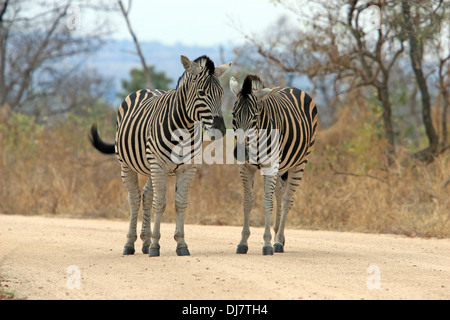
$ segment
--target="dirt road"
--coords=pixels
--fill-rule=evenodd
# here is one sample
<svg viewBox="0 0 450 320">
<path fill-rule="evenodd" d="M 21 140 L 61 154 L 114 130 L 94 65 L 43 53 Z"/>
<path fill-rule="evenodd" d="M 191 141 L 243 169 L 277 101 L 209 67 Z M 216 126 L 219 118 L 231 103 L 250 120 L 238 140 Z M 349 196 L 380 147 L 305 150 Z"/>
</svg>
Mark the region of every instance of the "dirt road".
<svg viewBox="0 0 450 320">
<path fill-rule="evenodd" d="M 240 235 L 240 227 L 186 225 L 185 230 L 191 256 L 177 257 L 173 238 L 174 224 L 162 224 L 161 257 L 151 258 L 140 253 L 141 241 L 136 242 L 136 254 L 132 256 L 121 256 L 127 230 L 127 222 L 121 221 L 12 216 L 0 215 L 0 279 L 4 291 L 13 291 L 17 297 L 26 297 L 30 299 L 450 299 L 450 240 L 411 238 L 402 236 L 295 230 L 286 230 L 286 253 L 270 256 L 261 256 L 263 229 L 253 227 L 247 256 L 234 254 Z"/>
</svg>

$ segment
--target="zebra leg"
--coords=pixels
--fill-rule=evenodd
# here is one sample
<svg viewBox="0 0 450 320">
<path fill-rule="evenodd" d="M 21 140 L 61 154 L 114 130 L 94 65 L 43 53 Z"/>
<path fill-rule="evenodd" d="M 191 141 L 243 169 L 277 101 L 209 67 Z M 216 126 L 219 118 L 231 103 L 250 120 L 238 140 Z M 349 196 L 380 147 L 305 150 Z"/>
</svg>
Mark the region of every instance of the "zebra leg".
<svg viewBox="0 0 450 320">
<path fill-rule="evenodd" d="M 127 235 L 127 240 L 123 251 L 123 255 L 131 255 L 135 253 L 134 244 L 137 238 L 137 221 L 141 198 L 140 190 L 138 182 L 138 174 L 129 167 L 122 163 L 121 170 L 121 174 L 122 180 L 128 192 L 128 197 L 130 209 L 130 214 L 129 229 Z"/>
<path fill-rule="evenodd" d="M 244 218 L 243 227 L 241 235 L 241 240 L 237 247 L 236 254 L 246 254 L 248 250 L 248 239 L 250 235 L 250 214 L 254 201 L 252 189 L 253 189 L 254 175 L 256 170 L 251 167 L 244 164 L 239 166 L 240 170 L 240 173 L 243 185 L 243 204 Z"/>
<path fill-rule="evenodd" d="M 177 243 L 176 254 L 180 256 L 190 255 L 187 244 L 184 239 L 184 220 L 185 212 L 187 207 L 189 187 L 191 182 L 195 176 L 196 170 L 196 166 L 191 166 L 176 175 L 176 188 L 175 207 L 177 216 L 176 221 L 176 227 L 175 231 L 174 238 Z"/>
<path fill-rule="evenodd" d="M 274 247 L 275 252 L 284 252 L 285 239 L 284 232 L 286 217 L 293 203 L 294 194 L 296 190 L 299 185 L 302 178 L 304 169 L 306 165 L 306 162 L 298 166 L 289 170 L 288 176 L 285 187 L 286 188 L 285 192 L 283 196 L 282 207 L 282 212 L 279 229 L 276 234 L 275 240 Z"/>
<path fill-rule="evenodd" d="M 149 178 L 146 184 L 143 189 L 143 198 L 142 205 L 143 209 L 142 226 L 140 237 L 143 242 L 142 251 L 145 254 L 149 254 L 149 248 L 151 240 L 150 241 L 151 233 L 151 211 L 153 199 L 153 187 L 151 178 Z"/>
<path fill-rule="evenodd" d="M 278 232 L 280 223 L 282 208 L 282 199 L 284 192 L 284 187 L 283 182 L 280 176 L 278 176 L 275 189 L 275 193 L 277 206 L 276 214 L 276 218 L 274 226 L 274 230 L 275 234 Z"/>
<path fill-rule="evenodd" d="M 160 232 L 160 227 L 162 216 L 164 212 L 166 204 L 166 185 L 167 175 L 164 170 L 156 163 L 151 165 L 151 176 L 153 187 L 153 209 L 155 218 L 153 231 L 151 235 L 151 242 L 149 252 L 149 256 L 151 257 L 160 255 L 160 249 L 159 240 L 161 235 Z"/>
<path fill-rule="evenodd" d="M 270 229 L 271 221 L 271 216 L 273 209 L 273 196 L 278 175 L 264 175 L 264 193 L 263 204 L 263 210 L 265 217 L 265 231 L 263 236 L 264 242 L 262 251 L 263 255 L 273 255 L 273 248 L 271 244 L 271 233 Z"/>
</svg>

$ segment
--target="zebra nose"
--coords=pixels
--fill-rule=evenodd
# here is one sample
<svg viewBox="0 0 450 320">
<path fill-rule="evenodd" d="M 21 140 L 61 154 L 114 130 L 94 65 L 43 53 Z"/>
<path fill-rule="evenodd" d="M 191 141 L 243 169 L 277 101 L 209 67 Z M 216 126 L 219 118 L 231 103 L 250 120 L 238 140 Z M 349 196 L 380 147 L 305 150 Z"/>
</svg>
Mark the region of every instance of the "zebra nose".
<svg viewBox="0 0 450 320">
<path fill-rule="evenodd" d="M 215 129 L 216 129 L 220 131 L 222 133 L 222 137 L 225 136 L 226 132 L 226 128 L 224 122 L 223 117 L 214 117 L 213 120 L 212 127 L 210 128 Z"/>
</svg>

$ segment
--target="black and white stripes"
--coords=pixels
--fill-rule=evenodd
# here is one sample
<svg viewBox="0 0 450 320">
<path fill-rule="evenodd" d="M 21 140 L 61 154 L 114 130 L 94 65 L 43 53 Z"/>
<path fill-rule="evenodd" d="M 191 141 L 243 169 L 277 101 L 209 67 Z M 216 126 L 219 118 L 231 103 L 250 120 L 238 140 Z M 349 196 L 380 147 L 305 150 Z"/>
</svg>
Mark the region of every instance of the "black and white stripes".
<svg viewBox="0 0 450 320">
<path fill-rule="evenodd" d="M 184 215 L 186 210 L 189 186 L 196 172 L 197 157 L 202 151 L 202 131 L 199 125 L 208 130 L 217 130 L 211 134 L 216 138 L 223 137 L 226 132 L 221 109 L 223 90 L 218 79 L 232 64 L 227 64 L 217 67 L 206 55 L 192 61 L 181 55 L 181 60 L 185 71 L 178 81 L 176 89 L 168 91 L 143 89 L 128 95 L 119 107 L 115 144 L 103 143 L 94 124 L 91 129 L 91 141 L 96 149 L 107 154 L 115 153 L 121 166 L 121 177 L 129 195 L 130 213 L 130 223 L 123 254 L 135 254 L 134 244 L 137 239 L 137 222 L 138 212 L 142 202 L 143 216 L 142 232 L 140 236 L 143 241 L 142 251 L 152 256 L 160 256 L 160 225 L 166 204 L 166 180 L 169 175 L 176 175 L 176 189 L 175 206 L 177 215 L 175 233 L 177 255 L 190 255 L 184 237 Z M 233 109 L 233 136 L 238 139 L 234 154 L 238 161 L 243 185 L 244 226 L 237 253 L 247 253 L 248 247 L 250 212 L 253 206 L 253 184 L 255 172 L 259 169 L 264 176 L 264 189 L 263 208 L 265 219 L 263 254 L 268 255 L 284 251 L 285 239 L 284 232 L 286 216 L 292 205 L 294 193 L 299 184 L 315 141 L 318 120 L 316 105 L 309 95 L 297 88 L 265 88 L 261 80 L 256 75 L 247 75 L 241 88 L 233 77 L 230 81 L 230 87 L 237 99 Z M 274 193 L 276 198 L 275 242 L 272 247 L 270 227 Z M 141 193 L 138 182 L 138 173 L 147 176 L 148 180 Z M 154 228 L 150 228 L 150 213 L 153 208 Z"/>
<path fill-rule="evenodd" d="M 119 107 L 115 144 L 104 143 L 100 138 L 94 125 L 91 129 L 91 141 L 98 150 L 104 153 L 115 153 L 121 166 L 121 177 L 129 193 L 130 215 L 130 226 L 123 254 L 134 254 L 134 243 L 137 239 L 136 222 L 141 200 L 141 194 L 138 182 L 138 173 L 150 177 L 143 191 L 142 203 L 143 211 L 143 223 L 141 235 L 143 242 L 143 252 L 155 256 L 159 256 L 160 223 L 166 204 L 165 192 L 167 175 L 177 175 L 175 204 L 177 215 L 175 235 L 178 255 L 189 255 L 187 245 L 184 240 L 184 215 L 187 205 L 187 197 L 189 186 L 196 172 L 196 166 L 186 159 L 175 162 L 173 152 L 180 143 L 191 148 L 193 152 L 188 153 L 187 157 L 194 157 L 201 147 L 201 137 L 194 137 L 202 131 L 194 130 L 195 124 L 202 123 L 204 128 L 218 130 L 224 134 L 225 128 L 221 108 L 221 102 L 223 91 L 218 78 L 230 67 L 231 63 L 215 67 L 213 62 L 205 55 L 193 61 L 182 55 L 181 60 L 185 71 L 178 81 L 176 89 L 168 91 L 143 89 L 127 96 Z M 188 138 L 181 142 L 174 138 L 174 133 L 178 130 L 188 133 Z M 155 218 L 153 233 L 150 227 L 150 211 L 153 206 Z"/>
<path fill-rule="evenodd" d="M 249 217 L 253 204 L 253 195 L 252 191 L 254 176 L 257 169 L 263 169 L 266 165 L 263 155 L 276 152 L 275 157 L 277 166 L 274 170 L 264 173 L 264 190 L 263 209 L 265 216 L 265 226 L 263 254 L 273 254 L 273 252 L 283 252 L 285 241 L 284 234 L 285 218 L 292 205 L 294 193 L 300 182 L 315 140 L 317 121 L 317 108 L 310 96 L 303 91 L 295 88 L 265 88 L 258 76 L 249 75 L 245 78 L 242 89 L 233 77 L 230 81 L 230 87 L 237 99 L 233 109 L 233 129 L 253 133 L 248 135 L 251 141 L 245 141 L 246 154 L 254 154 L 253 158 L 247 156 L 240 166 L 240 172 L 243 183 L 244 193 L 243 205 L 244 209 L 244 224 L 241 241 L 238 246 L 237 253 L 246 253 L 248 249 L 247 240 L 250 234 L 249 223 Z M 274 192 L 277 199 L 277 211 L 274 229 L 276 235 L 274 247 L 271 244 L 270 226 Z M 268 142 L 262 141 L 269 136 L 268 132 L 276 132 L 277 141 Z M 267 149 L 276 142 L 277 148 Z M 258 151 L 252 150 L 252 145 L 258 147 Z M 238 144 L 237 148 L 243 146 Z"/>
</svg>

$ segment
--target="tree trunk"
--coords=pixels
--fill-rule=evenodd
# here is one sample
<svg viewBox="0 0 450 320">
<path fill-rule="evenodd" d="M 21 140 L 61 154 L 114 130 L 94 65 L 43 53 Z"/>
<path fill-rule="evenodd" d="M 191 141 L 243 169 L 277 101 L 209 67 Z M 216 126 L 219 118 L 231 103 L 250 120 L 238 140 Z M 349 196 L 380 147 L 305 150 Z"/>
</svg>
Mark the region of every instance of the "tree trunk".
<svg viewBox="0 0 450 320">
<path fill-rule="evenodd" d="M 439 72 L 439 84 L 442 97 L 443 104 L 442 117 L 442 139 L 441 144 L 442 148 L 446 148 L 448 131 L 447 130 L 447 117 L 448 107 L 450 103 L 450 98 L 449 93 L 447 88 L 448 84 L 447 85 L 446 79 L 450 73 L 449 67 L 448 67 L 445 75 L 444 72 L 444 66 L 450 59 L 450 55 L 440 61 Z"/>
<path fill-rule="evenodd" d="M 6 44 L 9 31 L 4 25 L 3 18 L 6 12 L 8 4 L 8 1 L 5 1 L 0 9 L 0 108 L 6 103 L 6 86 L 5 82 L 6 64 Z"/>
<path fill-rule="evenodd" d="M 423 73 L 421 62 L 421 55 L 419 51 L 420 47 L 411 18 L 409 0 L 402 0 L 402 10 L 405 23 L 405 29 L 409 38 L 411 63 L 421 95 L 422 105 L 422 117 L 429 143 L 428 152 L 434 155 L 438 153 L 439 144 L 439 140 L 433 125 L 431 115 L 431 102 L 425 77 Z"/>
<path fill-rule="evenodd" d="M 395 141 L 394 132 L 392 124 L 392 109 L 391 104 L 389 100 L 389 94 L 387 86 L 383 85 L 377 87 L 378 94 L 378 98 L 382 104 L 383 108 L 383 115 L 382 113 L 383 118 L 385 135 L 389 145 L 387 150 L 388 152 L 388 162 L 390 166 L 393 162 L 393 159 L 395 155 Z"/>
<path fill-rule="evenodd" d="M 449 102 L 449 95 L 447 90 L 446 90 L 442 92 L 443 97 L 443 101 L 442 120 L 442 135 L 443 133 L 442 142 L 442 147 L 445 148 L 447 143 L 447 137 L 448 133 L 447 126 L 447 117 Z"/>
<path fill-rule="evenodd" d="M 129 3 L 128 10 L 125 10 L 122 1 L 118 0 L 118 3 L 123 16 L 125 19 L 127 26 L 136 48 L 138 56 L 139 56 L 143 69 L 146 79 L 146 88 L 150 89 L 154 89 L 153 82 L 151 76 L 150 71 L 146 62 L 143 54 L 138 40 L 132 28 L 129 20 L 128 11 L 130 10 L 131 2 L 130 0 Z"/>
</svg>

